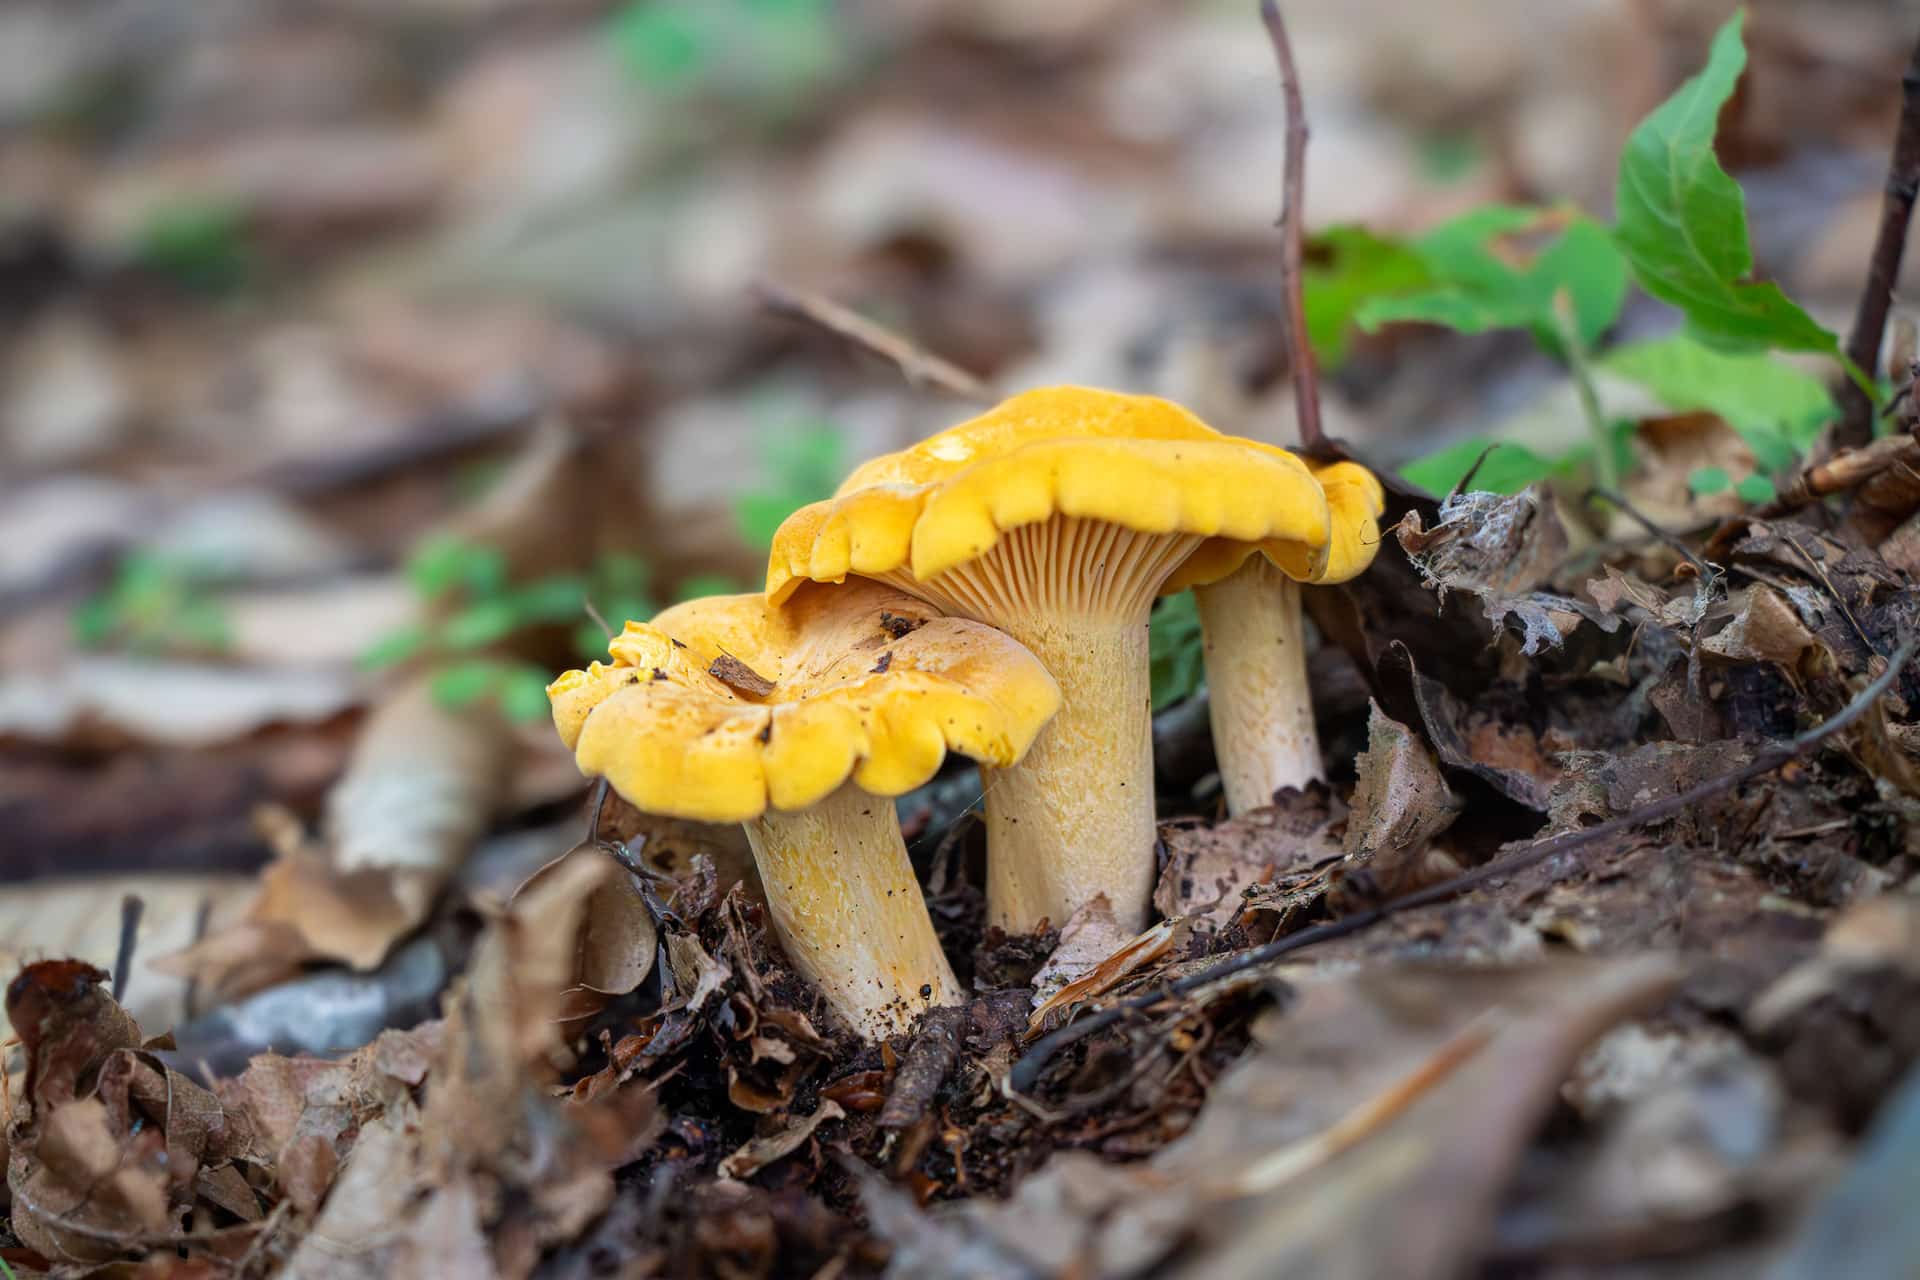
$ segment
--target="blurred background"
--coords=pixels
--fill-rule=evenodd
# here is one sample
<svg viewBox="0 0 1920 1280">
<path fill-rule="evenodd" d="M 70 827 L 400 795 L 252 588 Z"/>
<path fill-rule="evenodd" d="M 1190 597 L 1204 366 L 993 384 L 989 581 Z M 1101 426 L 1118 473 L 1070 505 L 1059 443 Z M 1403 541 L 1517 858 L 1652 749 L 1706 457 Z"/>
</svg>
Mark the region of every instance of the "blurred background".
<svg viewBox="0 0 1920 1280">
<path fill-rule="evenodd" d="M 687 594 L 755 585 L 773 526 L 856 463 L 970 414 L 818 327 L 770 313 L 754 292 L 765 281 L 850 306 L 1005 391 L 1066 380 L 1170 394 L 1232 433 L 1294 439 L 1276 233 L 1283 127 L 1274 61 L 1250 0 L 11 0 L 0 16 L 0 957 L 115 956 L 125 893 L 140 895 L 142 957 L 193 949 L 166 972 L 140 968 L 128 1004 L 150 1030 L 174 1024 L 214 993 L 252 990 L 320 961 L 370 968 L 431 915 L 451 879 L 482 896 L 578 839 L 582 784 L 544 724 L 544 680 L 601 646 L 583 598 L 616 627 Z M 1287 0 L 1313 130 L 1306 209 L 1310 231 L 1350 224 L 1406 236 L 1486 202 L 1571 203 L 1607 215 L 1621 140 L 1702 60 L 1725 0 Z M 1864 275 L 1916 8 L 1880 0 L 1766 0 L 1750 8 L 1751 73 L 1722 121 L 1720 155 L 1746 188 L 1760 268 L 1842 332 Z M 1330 429 L 1380 466 L 1400 466 L 1468 436 L 1517 439 L 1547 453 L 1584 432 L 1564 370 L 1521 333 L 1464 337 L 1405 326 L 1344 337 L 1326 388 Z M 367 999 L 431 998 L 445 973 L 424 971 Z M 1621 330 L 1658 332 L 1674 313 L 1630 303 Z M 1602 380 L 1610 411 L 1633 415 L 1640 391 Z"/>
</svg>

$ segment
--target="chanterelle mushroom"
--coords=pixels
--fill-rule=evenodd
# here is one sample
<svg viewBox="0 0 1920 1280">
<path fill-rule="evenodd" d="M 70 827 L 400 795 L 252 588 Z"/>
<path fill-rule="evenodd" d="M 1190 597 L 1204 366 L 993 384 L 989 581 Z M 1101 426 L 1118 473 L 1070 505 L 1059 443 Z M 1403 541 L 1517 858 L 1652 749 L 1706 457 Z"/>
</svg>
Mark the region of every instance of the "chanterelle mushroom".
<svg viewBox="0 0 1920 1280">
<path fill-rule="evenodd" d="M 564 674 L 549 687 L 556 726 L 585 774 L 604 776 L 616 792 L 643 811 L 705 821 L 745 823 L 775 926 L 791 960 L 848 1023 L 871 1039 L 904 1030 L 922 1010 L 964 998 L 939 946 L 903 843 L 892 799 L 931 778 L 950 749 L 1002 768 L 1018 761 L 1059 704 L 1059 688 L 1037 659 L 1006 635 L 974 622 L 942 617 L 924 603 L 875 583 L 855 589 L 813 589 L 776 610 L 759 594 L 707 598 L 672 607 L 647 624 L 632 622 L 609 645 L 613 663 Z"/>
<path fill-rule="evenodd" d="M 931 601 L 944 611 L 999 626 L 1038 655 L 1063 689 L 1064 706 L 1021 765 L 986 772 L 990 919 L 1008 929 L 1029 930 L 1044 918 L 1060 925 L 1091 898 L 1105 893 L 1122 928 L 1144 924 L 1153 875 L 1154 800 L 1149 697 L 1147 612 L 1171 574 L 1208 540 L 1289 547 L 1316 573 L 1326 553 L 1329 531 L 1326 494 L 1303 463 L 1283 451 L 1222 435 L 1167 400 L 1075 387 L 1027 391 L 977 418 L 857 468 L 833 498 L 795 512 L 776 534 L 767 581 L 768 597 L 780 603 L 806 581 L 841 582 L 854 575 L 877 579 Z"/>
<path fill-rule="evenodd" d="M 1326 555 L 1318 563 L 1283 542 L 1254 555 L 1246 544 L 1215 542 L 1191 557 L 1168 583 L 1169 590 L 1192 584 L 1202 628 L 1212 734 L 1229 812 L 1234 816 L 1271 803 L 1276 790 L 1325 778 L 1308 682 L 1302 625 L 1300 583 L 1333 584 L 1354 578 L 1371 563 L 1379 544 L 1378 519 L 1384 508 L 1384 493 L 1376 477 L 1359 465 L 1345 462 L 1313 469 L 1326 495 L 1332 529 Z"/>
</svg>

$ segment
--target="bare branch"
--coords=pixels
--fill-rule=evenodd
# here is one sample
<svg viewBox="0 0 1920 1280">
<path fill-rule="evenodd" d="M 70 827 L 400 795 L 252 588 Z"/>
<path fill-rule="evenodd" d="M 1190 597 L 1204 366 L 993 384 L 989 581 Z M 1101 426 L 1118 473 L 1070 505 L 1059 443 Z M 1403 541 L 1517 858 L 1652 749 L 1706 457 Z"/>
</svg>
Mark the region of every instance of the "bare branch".
<svg viewBox="0 0 1920 1280">
<path fill-rule="evenodd" d="M 1877 376 L 1883 335 L 1900 269 L 1916 196 L 1920 194 L 1920 46 L 1918 42 L 1902 81 L 1903 103 L 1885 186 L 1881 217 L 1865 286 L 1847 344 L 1847 356 L 1870 377 Z M 1864 445 L 1872 435 L 1872 405 L 1865 393 L 1849 381 L 1842 386 L 1841 396 L 1845 414 L 1833 437 L 1843 447 Z"/>
<path fill-rule="evenodd" d="M 1318 369 L 1306 326 L 1302 293 L 1305 153 L 1310 134 L 1291 45 L 1276 0 L 1261 0 L 1260 12 L 1279 65 L 1286 119 L 1283 195 L 1284 203 L 1279 221 L 1283 239 L 1284 288 L 1292 349 L 1293 376 L 1301 449 L 1309 455 L 1325 455 L 1327 446 L 1321 422 Z"/>
<path fill-rule="evenodd" d="M 934 389 L 964 399 L 988 404 L 995 400 L 992 391 L 981 379 L 938 356 L 925 351 L 906 338 L 821 295 L 794 290 L 765 279 L 753 287 L 759 302 L 772 314 L 813 324 L 894 364 L 912 387 Z"/>
</svg>

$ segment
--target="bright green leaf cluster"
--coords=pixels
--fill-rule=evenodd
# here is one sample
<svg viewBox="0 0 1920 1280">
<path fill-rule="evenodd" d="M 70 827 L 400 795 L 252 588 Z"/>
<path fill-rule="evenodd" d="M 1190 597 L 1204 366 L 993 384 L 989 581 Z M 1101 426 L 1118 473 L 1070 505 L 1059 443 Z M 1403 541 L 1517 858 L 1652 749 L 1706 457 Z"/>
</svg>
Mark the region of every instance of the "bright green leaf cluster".
<svg viewBox="0 0 1920 1280">
<path fill-rule="evenodd" d="M 679 98 L 694 95 L 723 96 L 777 109 L 831 79 L 851 62 L 851 51 L 831 0 L 629 0 L 614 11 L 606 27 L 606 40 L 615 58 L 635 82 L 654 95 Z"/>
<path fill-rule="evenodd" d="M 206 574 L 193 564 L 148 552 L 133 552 L 123 559 L 107 589 L 78 606 L 71 618 L 76 643 L 85 648 L 118 648 L 142 654 L 219 652 L 230 648 L 232 640 L 227 618 L 219 603 L 205 591 Z"/>
<path fill-rule="evenodd" d="M 1420 289 L 1434 280 L 1424 259 L 1411 247 L 1354 226 L 1340 226 L 1321 233 L 1313 238 L 1302 275 L 1302 296 L 1307 332 L 1317 360 L 1328 369 L 1342 364 L 1349 353 L 1357 311 L 1370 300 Z"/>
<path fill-rule="evenodd" d="M 1631 344 L 1608 353 L 1599 363 L 1604 369 L 1642 384 L 1674 412 L 1709 412 L 1720 416 L 1743 438 L 1762 467 L 1773 471 L 1789 465 L 1810 447 L 1839 411 L 1831 394 L 1819 379 L 1760 353 L 1731 354 L 1682 334 L 1663 339 Z"/>
<path fill-rule="evenodd" d="M 209 293 L 227 292 L 244 283 L 252 268 L 245 239 L 246 213 L 239 205 L 224 200 L 195 200 L 162 205 L 151 212 L 136 233 L 132 256 L 142 267 L 167 277 L 188 288 Z"/>
<path fill-rule="evenodd" d="M 1591 347 L 1616 322 L 1627 291 L 1626 263 L 1603 227 L 1590 217 L 1508 206 L 1488 206 L 1444 223 L 1414 243 L 1434 282 L 1432 288 L 1371 299 L 1356 310 L 1355 320 L 1368 333 L 1392 322 L 1434 323 L 1466 334 L 1509 328 L 1528 328 L 1549 351 L 1562 352 L 1560 306 L 1569 308 L 1580 339 Z M 1552 239 L 1530 256 L 1519 243 L 1518 237 L 1548 234 Z M 1555 222 L 1566 222 L 1556 233 Z"/>
</svg>

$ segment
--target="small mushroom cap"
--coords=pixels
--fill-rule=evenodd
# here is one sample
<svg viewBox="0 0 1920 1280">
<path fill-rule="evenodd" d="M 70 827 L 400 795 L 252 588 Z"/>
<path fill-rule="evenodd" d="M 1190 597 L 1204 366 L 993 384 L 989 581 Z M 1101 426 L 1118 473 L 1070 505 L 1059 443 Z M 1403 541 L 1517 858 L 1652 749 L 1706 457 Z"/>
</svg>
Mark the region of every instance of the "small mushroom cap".
<svg viewBox="0 0 1920 1280">
<path fill-rule="evenodd" d="M 1379 520 L 1385 509 L 1384 488 L 1369 470 L 1351 461 L 1311 468 L 1325 495 L 1330 519 L 1330 538 L 1324 554 L 1317 561 L 1296 543 L 1273 539 L 1262 541 L 1257 548 L 1285 573 L 1299 581 L 1325 586 L 1351 580 L 1369 567 L 1380 545 Z M 1232 573 L 1257 547 L 1216 537 L 1203 544 L 1176 570 L 1163 589 L 1164 594 L 1215 582 Z"/>
<path fill-rule="evenodd" d="M 632 622 L 609 645 L 613 662 L 565 673 L 549 687 L 556 727 L 584 774 L 604 776 L 618 793 L 644 811 L 712 822 L 748 821 L 769 809 L 805 810 L 849 779 L 876 796 L 897 796 L 931 779 L 950 749 L 997 768 L 1016 764 L 1060 705 L 1060 690 L 1038 659 L 1011 638 L 985 625 L 946 617 L 911 596 L 866 581 L 844 589 L 801 592 L 782 610 L 758 594 L 712 597 L 674 606 L 647 624 Z M 757 697 L 709 670 L 726 656 L 773 683 L 765 697 Z"/>
<path fill-rule="evenodd" d="M 1331 534 L 1327 494 L 1304 463 L 1283 449 L 1223 435 L 1168 400 L 1078 387 L 1057 387 L 1022 393 L 983 415 L 856 469 L 834 497 L 794 512 L 777 532 L 766 579 L 769 598 L 780 604 L 804 581 L 841 582 L 850 574 L 881 575 L 905 568 L 921 581 L 985 554 L 1007 530 L 1060 515 L 1107 522 L 1143 533 L 1202 535 L 1228 543 L 1285 546 L 1293 559 L 1318 575 L 1326 562 Z"/>
</svg>

